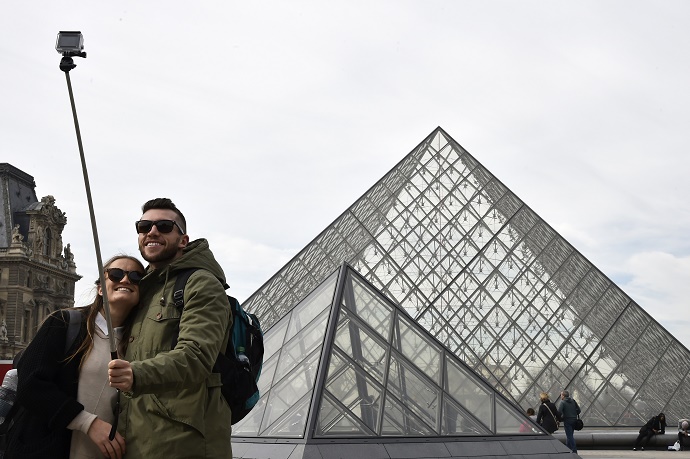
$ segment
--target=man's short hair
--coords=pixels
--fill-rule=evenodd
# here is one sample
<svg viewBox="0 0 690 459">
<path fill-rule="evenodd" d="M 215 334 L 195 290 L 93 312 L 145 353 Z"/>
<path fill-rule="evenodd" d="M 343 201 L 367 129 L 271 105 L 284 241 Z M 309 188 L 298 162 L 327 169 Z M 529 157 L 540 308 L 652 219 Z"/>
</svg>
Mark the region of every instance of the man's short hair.
<svg viewBox="0 0 690 459">
<path fill-rule="evenodd" d="M 568 398 L 570 396 L 569 391 L 565 390 L 564 391 L 563 389 L 562 394 L 565 398 Z"/>
<path fill-rule="evenodd" d="M 155 198 L 148 201 L 142 205 L 142 214 L 152 209 L 164 209 L 171 210 L 176 213 L 180 220 L 181 226 L 181 230 L 183 234 L 186 234 L 186 219 L 182 213 L 169 198 Z"/>
</svg>

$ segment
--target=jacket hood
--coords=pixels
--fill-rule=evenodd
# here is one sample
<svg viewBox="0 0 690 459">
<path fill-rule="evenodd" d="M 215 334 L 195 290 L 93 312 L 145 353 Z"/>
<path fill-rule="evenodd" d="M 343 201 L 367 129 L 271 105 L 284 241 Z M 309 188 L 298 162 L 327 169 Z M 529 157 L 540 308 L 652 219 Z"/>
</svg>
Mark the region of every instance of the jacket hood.
<svg viewBox="0 0 690 459">
<path fill-rule="evenodd" d="M 173 261 L 168 267 L 168 275 L 173 275 L 178 272 L 192 268 L 206 270 L 210 272 L 227 288 L 228 288 L 223 270 L 214 257 L 209 247 L 209 242 L 205 239 L 198 239 L 189 243 L 183 250 L 183 255 Z"/>
</svg>

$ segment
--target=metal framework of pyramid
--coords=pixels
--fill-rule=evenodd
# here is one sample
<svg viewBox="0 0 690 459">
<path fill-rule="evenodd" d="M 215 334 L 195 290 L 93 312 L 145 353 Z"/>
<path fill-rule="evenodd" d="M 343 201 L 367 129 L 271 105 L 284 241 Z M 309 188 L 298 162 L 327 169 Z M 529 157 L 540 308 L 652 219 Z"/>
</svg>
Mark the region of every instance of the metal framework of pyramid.
<svg viewBox="0 0 690 459">
<path fill-rule="evenodd" d="M 249 415 L 233 427 L 233 456 L 242 458 L 267 457 L 311 458 L 326 457 L 399 457 L 402 448 L 408 458 L 451 457 L 467 453 L 469 448 L 481 456 L 503 457 L 539 453 L 545 458 L 568 454 L 569 450 L 526 417 L 520 408 L 496 391 L 410 317 L 403 308 L 389 300 L 345 263 L 265 333 L 265 353 L 260 384 L 261 398 Z M 358 449 L 343 455 L 343 448 Z M 487 437 L 494 439 L 496 444 L 486 442 Z M 380 449 L 375 455 L 371 448 Z"/>
<path fill-rule="evenodd" d="M 261 317 L 265 328 L 278 327 L 297 305 L 345 261 L 404 311 L 460 359 L 518 407 L 537 407 L 542 390 L 554 396 L 567 388 L 580 405 L 588 426 L 638 426 L 652 415 L 663 411 L 670 420 L 686 417 L 690 410 L 690 352 L 619 288 L 439 127 L 246 301 L 244 307 Z M 332 420 L 334 429 L 347 427 L 367 431 L 373 427 L 367 419 L 347 417 Z M 337 411 L 344 400 L 326 397 L 325 405 Z M 294 371 L 295 360 L 291 360 L 275 362 Z M 328 430 L 325 420 L 319 427 Z M 301 365 L 315 365 L 314 360 Z"/>
</svg>

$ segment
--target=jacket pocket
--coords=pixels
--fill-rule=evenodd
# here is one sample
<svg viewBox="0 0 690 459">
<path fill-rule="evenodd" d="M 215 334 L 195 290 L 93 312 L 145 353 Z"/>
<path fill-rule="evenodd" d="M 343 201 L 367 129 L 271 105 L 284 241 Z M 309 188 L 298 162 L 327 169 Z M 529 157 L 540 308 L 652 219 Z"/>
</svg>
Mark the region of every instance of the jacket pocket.
<svg viewBox="0 0 690 459">
<path fill-rule="evenodd" d="M 133 360 L 142 360 L 155 357 L 158 353 L 168 351 L 174 348 L 178 338 L 181 313 L 173 306 L 158 306 L 160 307 L 150 308 L 142 325 L 138 339 L 144 340 L 137 345 L 133 347 L 141 352 L 139 356 L 134 356 Z"/>
<path fill-rule="evenodd" d="M 149 406 L 152 413 L 168 420 L 183 424 L 193 429 L 203 437 L 205 437 L 204 420 L 204 412 L 203 405 L 198 403 L 190 403 L 190 395 L 169 400 L 165 395 L 160 397 L 154 394 L 149 394 L 153 405 Z"/>
</svg>

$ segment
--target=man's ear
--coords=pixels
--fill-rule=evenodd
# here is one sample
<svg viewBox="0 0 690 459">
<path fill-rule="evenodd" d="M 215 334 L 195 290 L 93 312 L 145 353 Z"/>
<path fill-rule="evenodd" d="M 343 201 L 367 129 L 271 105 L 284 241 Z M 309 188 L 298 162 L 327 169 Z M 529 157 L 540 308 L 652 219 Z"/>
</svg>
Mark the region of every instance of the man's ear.
<svg viewBox="0 0 690 459">
<path fill-rule="evenodd" d="M 178 248 L 181 249 L 185 248 L 189 243 L 189 236 L 186 234 L 181 237 L 179 242 L 178 244 Z"/>
</svg>

